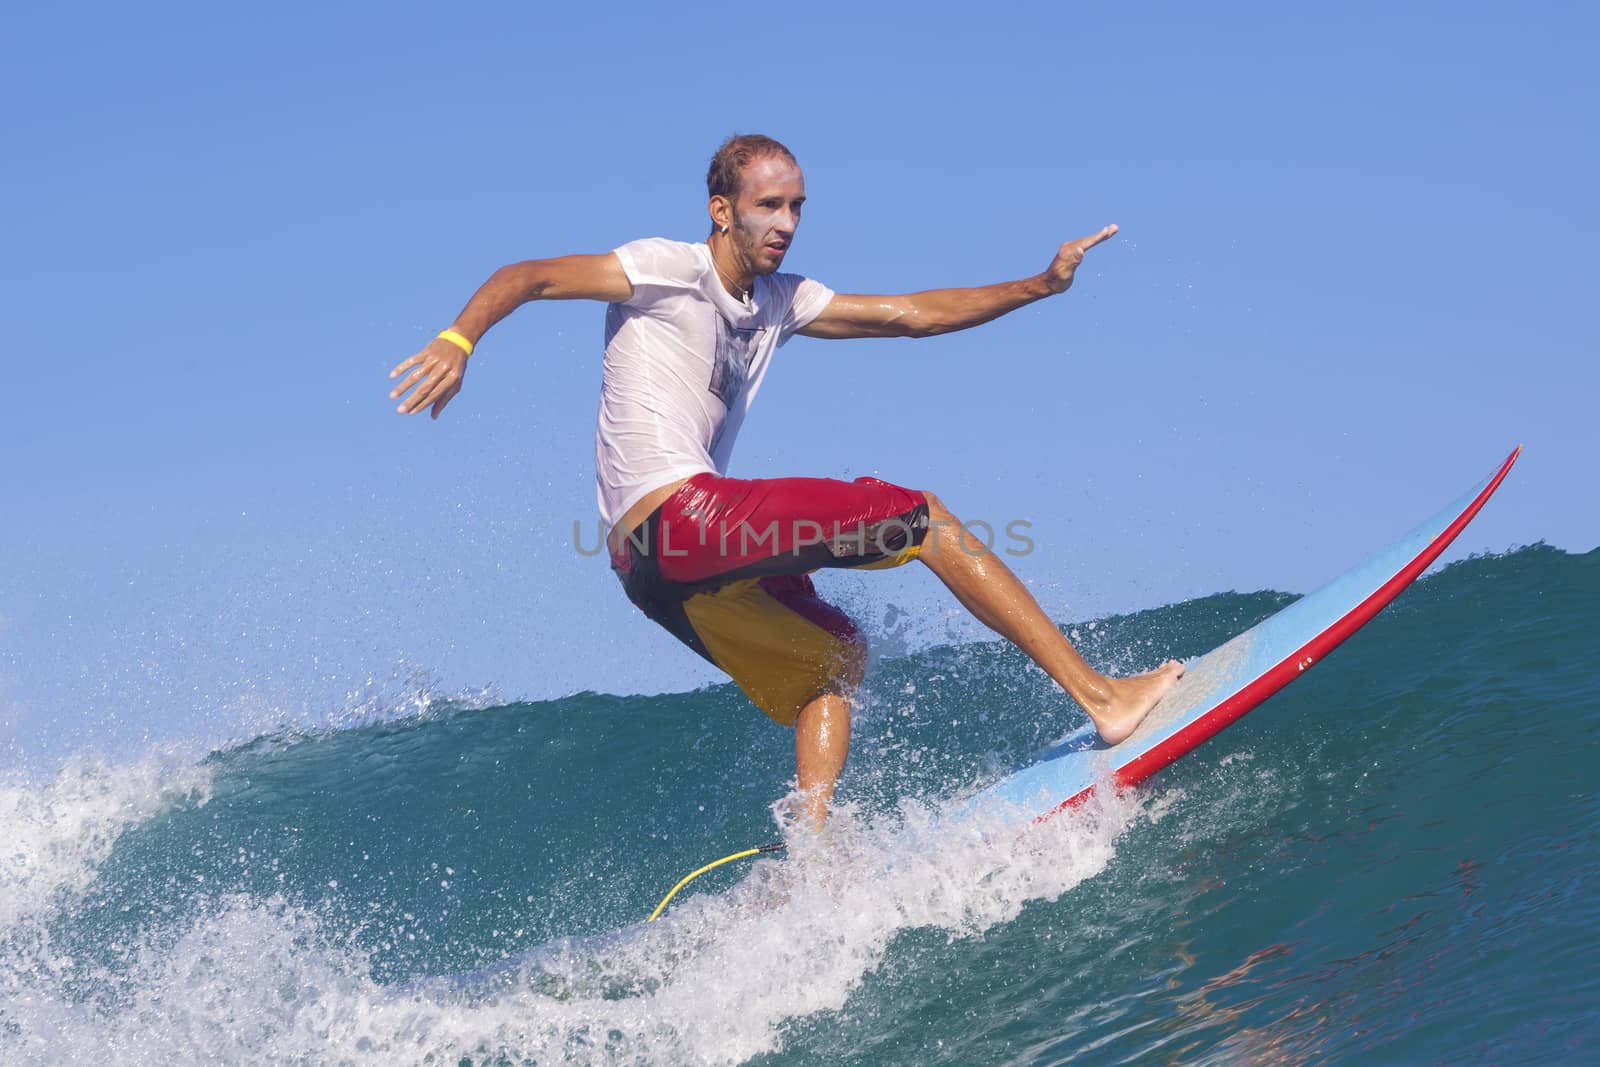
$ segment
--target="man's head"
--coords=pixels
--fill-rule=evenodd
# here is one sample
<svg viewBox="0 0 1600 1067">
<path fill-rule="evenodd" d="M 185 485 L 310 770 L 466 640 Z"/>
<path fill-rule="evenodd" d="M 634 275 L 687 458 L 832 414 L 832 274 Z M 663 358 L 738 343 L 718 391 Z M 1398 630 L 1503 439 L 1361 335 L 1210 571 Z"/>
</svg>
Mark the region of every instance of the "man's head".
<svg viewBox="0 0 1600 1067">
<path fill-rule="evenodd" d="M 725 142 L 713 157 L 707 178 L 713 234 L 727 240 L 736 263 L 751 274 L 770 274 L 778 269 L 797 229 L 805 194 L 803 176 L 792 154 L 783 144 L 762 135 L 738 135 Z"/>
</svg>

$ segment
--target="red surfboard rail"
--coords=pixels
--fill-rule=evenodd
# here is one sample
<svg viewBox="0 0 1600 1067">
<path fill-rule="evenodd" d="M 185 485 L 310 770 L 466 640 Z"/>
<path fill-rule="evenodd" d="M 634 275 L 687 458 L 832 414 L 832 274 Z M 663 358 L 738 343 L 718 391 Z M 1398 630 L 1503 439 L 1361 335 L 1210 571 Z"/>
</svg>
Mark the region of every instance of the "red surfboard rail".
<svg viewBox="0 0 1600 1067">
<path fill-rule="evenodd" d="M 1521 454 L 1518 445 L 1465 508 L 1417 554 L 1369 596 L 1226 700 L 1114 770 L 1113 780 L 1120 789 L 1144 781 L 1254 709 L 1324 657 L 1373 618 L 1431 565 L 1469 524 L 1500 485 Z M 1039 817 L 1046 818 L 1079 803 L 1092 794 L 1095 787 L 1090 784 Z"/>
</svg>

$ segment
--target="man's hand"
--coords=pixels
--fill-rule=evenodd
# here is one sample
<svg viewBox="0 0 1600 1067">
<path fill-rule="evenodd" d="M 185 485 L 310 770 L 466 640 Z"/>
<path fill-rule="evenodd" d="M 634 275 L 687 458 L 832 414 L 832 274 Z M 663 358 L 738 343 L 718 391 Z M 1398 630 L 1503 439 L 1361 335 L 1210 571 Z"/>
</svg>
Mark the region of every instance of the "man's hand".
<svg viewBox="0 0 1600 1067">
<path fill-rule="evenodd" d="M 1119 228 L 1113 223 L 1096 234 L 1063 244 L 1045 274 L 1046 284 L 1053 293 L 1063 293 L 1072 286 L 1076 269 L 1081 263 L 1087 250 L 1115 235 Z"/>
<path fill-rule="evenodd" d="M 435 338 L 421 351 L 398 364 L 389 375 L 392 381 L 410 369 L 410 373 L 390 392 L 390 399 L 395 400 L 408 390 L 415 388 L 396 410 L 402 414 L 415 414 L 432 405 L 431 417 L 437 419 L 450 400 L 460 392 L 467 357 L 461 348 L 447 340 Z"/>
</svg>

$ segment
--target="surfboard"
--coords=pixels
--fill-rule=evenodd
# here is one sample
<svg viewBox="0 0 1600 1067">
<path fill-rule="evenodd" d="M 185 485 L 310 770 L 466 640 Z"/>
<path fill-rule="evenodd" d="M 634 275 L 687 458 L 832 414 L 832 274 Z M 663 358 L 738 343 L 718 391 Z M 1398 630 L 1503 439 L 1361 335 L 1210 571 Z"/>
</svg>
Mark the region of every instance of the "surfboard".
<svg viewBox="0 0 1600 1067">
<path fill-rule="evenodd" d="M 1485 479 L 1439 513 L 1363 563 L 1202 656 L 1186 663 L 1186 673 L 1131 736 L 1116 745 L 1105 745 L 1089 725 L 1042 752 L 1037 761 L 973 796 L 964 810 L 1032 814 L 1043 818 L 1082 801 L 1100 784 L 1128 787 L 1149 778 L 1242 717 L 1316 664 L 1379 613 L 1426 570 L 1472 520 L 1502 483 L 1521 452 L 1520 445 Z"/>
</svg>

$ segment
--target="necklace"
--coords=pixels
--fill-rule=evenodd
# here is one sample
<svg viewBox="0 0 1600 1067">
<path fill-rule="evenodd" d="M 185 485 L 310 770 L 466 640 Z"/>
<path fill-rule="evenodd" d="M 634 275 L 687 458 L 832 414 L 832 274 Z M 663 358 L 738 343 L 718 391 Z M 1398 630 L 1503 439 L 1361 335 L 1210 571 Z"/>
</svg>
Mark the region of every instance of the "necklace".
<svg viewBox="0 0 1600 1067">
<path fill-rule="evenodd" d="M 713 265 L 719 275 L 726 283 L 730 287 L 739 291 L 739 300 L 743 303 L 748 304 L 750 295 L 750 291 L 739 286 L 725 273 L 717 262 L 714 252 L 712 256 Z"/>
</svg>

